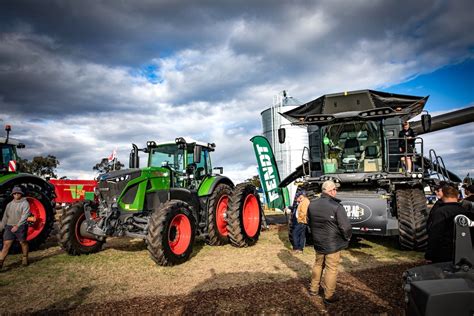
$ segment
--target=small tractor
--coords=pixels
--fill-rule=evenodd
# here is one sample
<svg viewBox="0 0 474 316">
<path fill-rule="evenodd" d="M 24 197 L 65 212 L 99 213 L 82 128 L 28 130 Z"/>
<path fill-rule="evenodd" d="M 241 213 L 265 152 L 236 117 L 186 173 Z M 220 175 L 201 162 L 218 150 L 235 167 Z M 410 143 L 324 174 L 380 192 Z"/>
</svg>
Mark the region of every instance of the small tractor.
<svg viewBox="0 0 474 316">
<path fill-rule="evenodd" d="M 54 207 L 54 186 L 43 179 L 32 174 L 22 173 L 18 172 L 18 160 L 17 149 L 25 148 L 25 145 L 16 140 L 10 138 L 11 125 L 7 125 L 5 129 L 6 131 L 6 137 L 0 137 L 0 148 L 1 152 L 0 161 L 0 219 L 2 218 L 7 204 L 12 200 L 11 192 L 14 186 L 20 186 L 25 193 L 25 197 L 29 203 L 32 216 L 28 219 L 28 226 L 27 239 L 31 250 L 37 249 L 49 236 L 53 226 L 55 212 Z M 4 235 L 0 234 L 0 244 L 2 241 Z"/>
<path fill-rule="evenodd" d="M 95 199 L 78 202 L 67 208 L 60 220 L 58 237 L 61 247 L 71 255 L 91 254 L 100 251 L 107 237 L 120 236 L 144 239 L 151 258 L 159 265 L 165 266 L 179 264 L 188 260 L 192 252 L 195 237 L 203 237 L 209 245 L 222 245 L 228 242 L 237 247 L 244 247 L 254 245 L 259 238 L 262 222 L 262 209 L 257 191 L 253 185 L 246 183 L 236 185 L 228 178 L 221 175 L 222 167 L 212 168 L 210 153 L 215 150 L 215 144 L 190 141 L 180 137 L 174 141 L 158 144 L 153 141 L 147 142 L 146 148 L 140 149 L 133 143 L 130 155 L 129 169 L 114 171 L 99 176 Z M 148 154 L 147 167 L 139 169 L 139 151 Z M 215 169 L 220 170 L 219 174 L 212 173 Z"/>
<path fill-rule="evenodd" d="M 428 97 L 423 97 L 395 94 L 369 90 L 357 91 L 325 95 L 281 114 L 293 124 L 307 128 L 309 147 L 304 148 L 301 166 L 280 183 L 280 187 L 286 186 L 297 179 L 301 179 L 302 186 L 307 192 L 316 196 L 321 193 L 321 184 L 327 180 L 333 180 L 339 187 L 338 196 L 341 200 L 351 222 L 354 234 L 364 235 L 399 236 L 400 245 L 406 249 L 421 250 L 427 246 L 426 220 L 428 215 L 424 188 L 435 184 L 434 174 L 442 174 L 448 181 L 461 182 L 458 177 L 446 169 L 442 160 L 433 150 L 429 151 L 429 160 L 424 154 L 423 140 L 420 136 L 409 140 L 398 136 L 403 122 L 421 114 Z M 413 128 L 420 134 L 449 127 L 472 122 L 473 112 L 471 108 L 456 114 L 448 114 L 440 122 L 433 120 L 433 125 L 429 114 L 422 115 L 421 123 L 413 124 Z M 285 142 L 285 129 L 280 127 L 278 134 L 280 143 Z M 406 168 L 406 163 L 410 160 L 414 162 L 413 169 Z M 413 149 L 407 152 L 407 142 L 413 142 Z"/>
</svg>

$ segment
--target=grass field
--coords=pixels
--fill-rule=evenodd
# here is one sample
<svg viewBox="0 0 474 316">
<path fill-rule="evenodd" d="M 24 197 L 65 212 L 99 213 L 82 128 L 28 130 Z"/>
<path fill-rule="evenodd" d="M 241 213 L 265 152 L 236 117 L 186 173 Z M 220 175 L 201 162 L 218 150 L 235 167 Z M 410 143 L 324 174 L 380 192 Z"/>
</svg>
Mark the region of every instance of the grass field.
<svg viewBox="0 0 474 316">
<path fill-rule="evenodd" d="M 70 256 L 63 252 L 52 239 L 45 249 L 31 253 L 31 265 L 27 267 L 20 267 L 20 255 L 12 255 L 7 258 L 4 269 L 0 274 L 0 314 L 11 312 L 18 313 L 69 309 L 86 304 L 121 300 L 139 297 L 187 295 L 191 293 L 271 282 L 278 282 L 300 278 L 309 278 L 311 265 L 314 259 L 314 251 L 311 246 L 306 247 L 303 255 L 293 255 L 288 241 L 286 225 L 271 225 L 269 230 L 263 231 L 257 244 L 248 248 L 235 248 L 229 245 L 214 247 L 208 246 L 202 241 L 196 241 L 191 259 L 182 265 L 171 267 L 159 267 L 149 257 L 144 242 L 137 239 L 109 238 L 102 252 L 96 254 L 79 256 Z M 399 264 L 419 262 L 422 258 L 421 253 L 398 250 L 395 239 L 372 238 L 353 243 L 343 254 L 341 271 L 348 272 Z"/>
</svg>

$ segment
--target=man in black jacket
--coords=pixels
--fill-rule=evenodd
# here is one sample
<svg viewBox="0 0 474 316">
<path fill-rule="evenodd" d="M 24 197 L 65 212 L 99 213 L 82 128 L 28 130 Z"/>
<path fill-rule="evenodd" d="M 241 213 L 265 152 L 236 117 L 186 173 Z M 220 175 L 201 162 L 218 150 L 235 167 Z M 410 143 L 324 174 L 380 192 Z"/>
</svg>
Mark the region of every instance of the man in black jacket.
<svg viewBox="0 0 474 316">
<path fill-rule="evenodd" d="M 430 225 L 427 227 L 428 233 L 428 245 L 425 255 L 425 259 L 434 263 L 452 261 L 454 257 L 454 247 L 453 243 L 454 237 L 454 220 L 455 216 L 461 214 L 468 215 L 465 210 L 458 201 L 459 193 L 457 189 L 448 185 L 442 188 L 443 194 L 443 204 L 433 212 Z"/>
<path fill-rule="evenodd" d="M 315 262 L 312 271 L 312 275 L 310 291 L 310 295 L 317 295 L 321 286 L 324 291 L 324 303 L 335 303 L 338 299 L 335 294 L 337 274 L 341 255 L 341 250 L 347 248 L 352 234 L 351 226 L 346 212 L 339 199 L 335 199 L 336 193 L 336 184 L 332 181 L 325 181 L 322 186 L 322 193 L 319 199 L 311 201 L 308 211 L 308 223 L 312 233 L 316 255 Z M 324 279 L 321 283 L 321 276 L 324 268 Z"/>
</svg>

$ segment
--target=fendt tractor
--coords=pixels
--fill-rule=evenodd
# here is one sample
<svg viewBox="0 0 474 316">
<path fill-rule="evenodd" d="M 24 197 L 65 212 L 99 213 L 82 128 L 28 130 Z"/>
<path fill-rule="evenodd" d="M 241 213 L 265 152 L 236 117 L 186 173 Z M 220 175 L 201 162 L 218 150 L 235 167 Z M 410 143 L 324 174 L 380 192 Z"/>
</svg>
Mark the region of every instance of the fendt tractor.
<svg viewBox="0 0 474 316">
<path fill-rule="evenodd" d="M 25 193 L 25 197 L 29 203 L 32 216 L 28 217 L 28 226 L 27 239 L 31 250 L 37 249 L 48 237 L 53 227 L 54 217 L 54 187 L 49 183 L 43 179 L 32 174 L 22 173 L 18 172 L 18 160 L 17 149 L 25 148 L 25 145 L 17 140 L 10 138 L 11 125 L 7 125 L 5 129 L 6 131 L 6 137 L 0 137 L 0 147 L 1 151 L 0 162 L 0 219 L 2 218 L 6 206 L 12 199 L 11 192 L 14 186 L 20 186 Z M 3 238 L 0 233 L 0 245 Z"/>
<path fill-rule="evenodd" d="M 234 185 L 230 179 L 221 175 L 222 167 L 212 168 L 210 154 L 216 148 L 214 143 L 187 142 L 184 138 L 180 137 L 173 142 L 157 144 L 153 141 L 147 142 L 146 148 L 140 149 L 134 144 L 130 156 L 129 169 L 110 172 L 99 177 L 94 200 L 82 201 L 71 206 L 61 217 L 59 225 L 59 243 L 71 255 L 91 254 L 100 250 L 108 236 L 121 236 L 144 239 L 152 259 L 159 265 L 171 265 L 183 263 L 191 256 L 195 237 L 203 237 L 209 245 L 221 245 L 228 242 L 237 247 L 244 247 L 254 245 L 259 238 L 262 221 L 262 209 L 256 188 L 248 183 Z M 148 154 L 148 167 L 139 169 L 139 151 Z M 220 170 L 219 174 L 214 174 L 212 170 Z"/>
<path fill-rule="evenodd" d="M 426 220 L 428 215 L 424 188 L 435 184 L 441 177 L 454 182 L 462 181 L 457 176 L 445 168 L 443 160 L 433 150 L 429 151 L 429 159 L 424 156 L 423 138 L 419 137 L 411 140 L 398 137 L 403 122 L 421 114 L 428 97 L 421 97 L 388 93 L 369 90 L 357 91 L 325 95 L 282 114 L 286 118 L 294 125 L 299 125 L 307 128 L 309 140 L 309 147 L 304 148 L 301 166 L 280 183 L 281 188 L 298 179 L 302 179 L 302 185 L 310 194 L 317 195 L 321 193 L 321 184 L 327 180 L 333 180 L 339 186 L 338 196 L 345 208 L 352 225 L 354 234 L 388 235 L 399 235 L 400 244 L 403 248 L 418 250 L 425 248 L 427 244 Z M 472 107 L 467 111 L 453 117 L 444 117 L 450 122 L 440 122 L 433 120 L 429 114 L 422 115 L 421 123 L 417 122 L 413 127 L 419 134 L 473 121 Z M 280 143 L 285 142 L 285 129 L 280 127 L 278 134 Z M 414 142 L 415 151 L 401 151 L 401 148 L 410 148 L 406 142 Z M 409 171 L 405 163 L 413 160 L 413 169 Z"/>
</svg>

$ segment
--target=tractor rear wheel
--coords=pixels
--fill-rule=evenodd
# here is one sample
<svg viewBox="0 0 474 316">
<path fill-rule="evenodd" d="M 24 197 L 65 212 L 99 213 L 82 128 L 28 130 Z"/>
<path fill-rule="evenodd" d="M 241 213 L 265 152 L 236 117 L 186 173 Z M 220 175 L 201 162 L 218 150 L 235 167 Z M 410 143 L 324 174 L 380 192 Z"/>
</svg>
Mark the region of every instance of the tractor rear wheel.
<svg viewBox="0 0 474 316">
<path fill-rule="evenodd" d="M 212 193 L 209 199 L 208 206 L 208 234 L 207 243 L 210 245 L 222 245 L 228 242 L 227 220 L 226 215 L 229 203 L 229 199 L 232 192 L 232 188 L 226 184 L 222 183 L 217 185 L 215 189 Z"/>
<path fill-rule="evenodd" d="M 422 189 L 414 188 L 412 189 L 401 189 L 396 191 L 396 206 L 398 218 L 399 232 L 399 241 L 402 248 L 410 250 L 423 250 L 427 247 L 428 236 L 426 227 L 428 215 L 426 204 L 426 199 Z"/>
<path fill-rule="evenodd" d="M 176 200 L 172 200 L 165 203 L 162 208 L 154 211 L 150 219 L 147 238 L 147 247 L 151 257 L 157 264 L 165 266 L 180 264 L 188 260 L 192 252 L 196 228 L 195 220 L 193 216 L 189 205 L 184 202 Z"/>
<path fill-rule="evenodd" d="M 27 242 L 28 240 L 30 250 L 37 250 L 46 240 L 49 236 L 53 228 L 55 211 L 54 211 L 52 198 L 50 193 L 40 186 L 32 183 L 16 183 L 15 186 L 20 186 L 25 193 L 25 196 L 30 206 L 30 212 L 33 216 L 33 221 L 28 221 Z M 2 218 L 5 209 L 8 203 L 12 200 L 11 193 L 12 187 L 10 187 L 0 194 L 0 218 Z M 14 243 L 12 251 L 16 253 L 20 251 L 19 243 Z M 3 244 L 3 234 L 0 234 L 0 244 Z"/>
<path fill-rule="evenodd" d="M 59 223 L 59 229 L 58 238 L 60 246 L 68 253 L 71 255 L 78 255 L 95 253 L 101 250 L 104 242 L 86 237 L 81 234 L 81 226 L 85 224 L 86 219 L 84 209 L 84 202 L 79 202 L 74 204 L 69 208 L 65 212 L 61 217 Z M 91 211 L 91 215 L 94 219 L 98 214 L 94 211 Z"/>
<path fill-rule="evenodd" d="M 238 247 L 245 247 L 250 246 L 256 243 L 260 235 L 262 220 L 262 210 L 258 194 L 255 187 L 249 183 L 243 183 L 237 185 L 233 190 L 230 201 L 230 204 L 227 213 L 227 229 L 229 233 L 229 239 L 232 245 Z"/>
</svg>

